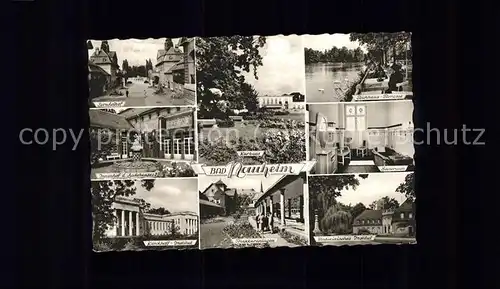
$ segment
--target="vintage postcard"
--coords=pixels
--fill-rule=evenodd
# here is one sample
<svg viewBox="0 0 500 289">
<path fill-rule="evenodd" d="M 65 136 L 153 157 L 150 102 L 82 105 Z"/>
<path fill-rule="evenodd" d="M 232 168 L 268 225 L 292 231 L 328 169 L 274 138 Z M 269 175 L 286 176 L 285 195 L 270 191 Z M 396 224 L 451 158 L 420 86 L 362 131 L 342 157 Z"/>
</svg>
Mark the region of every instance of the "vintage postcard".
<svg viewBox="0 0 500 289">
<path fill-rule="evenodd" d="M 403 32 L 395 33 L 361 33 L 339 34 L 304 35 L 305 74 L 307 93 L 307 103 L 331 102 L 374 101 L 381 100 L 401 100 L 413 98 L 412 85 L 412 56 L 411 33 Z"/>
<path fill-rule="evenodd" d="M 327 245 L 393 244 L 416 244 L 416 211 L 413 173 L 392 173 L 390 174 L 371 174 L 320 176 L 309 176 L 310 215 L 312 235 L 311 243 L 318 246 Z"/>
<path fill-rule="evenodd" d="M 415 160 L 413 83 L 411 32 L 301 35 L 192 37 L 87 41 L 89 78 L 90 160 L 94 251 L 267 248 L 335 245 L 416 244 L 416 201 L 414 185 Z"/>
<path fill-rule="evenodd" d="M 191 166 L 196 160 L 196 147 L 194 127 L 195 119 L 195 109 L 188 107 L 154 107 L 149 108 L 93 109 L 89 110 L 91 129 L 90 127 L 91 150 L 91 179 L 98 179 L 162 178 L 175 177 L 191 177 L 196 176 Z"/>
<path fill-rule="evenodd" d="M 89 80 L 89 103 L 91 107 L 102 108 L 131 107 L 139 107 L 195 105 L 196 84 L 195 79 L 195 65 L 194 38 L 183 37 L 179 38 L 139 39 L 87 40 Z"/>
<path fill-rule="evenodd" d="M 93 230 L 92 234 L 94 251 L 148 250 L 183 249 L 190 248 L 199 249 L 199 217 L 197 187 L 197 178 L 185 178 L 171 180 L 163 179 L 120 180 L 93 181 L 91 186 L 92 202 Z"/>
</svg>

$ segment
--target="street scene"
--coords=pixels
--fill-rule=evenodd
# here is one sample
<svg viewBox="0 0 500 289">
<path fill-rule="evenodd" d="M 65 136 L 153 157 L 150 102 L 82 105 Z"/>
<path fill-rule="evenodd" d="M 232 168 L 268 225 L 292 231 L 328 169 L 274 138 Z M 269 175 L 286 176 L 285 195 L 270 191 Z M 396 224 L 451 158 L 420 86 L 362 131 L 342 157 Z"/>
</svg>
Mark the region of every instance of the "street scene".
<svg viewBox="0 0 500 289">
<path fill-rule="evenodd" d="M 369 174 L 326 176 L 309 176 L 310 213 L 310 226 L 312 233 L 311 244 L 316 246 L 331 245 L 339 246 L 344 245 L 389 244 L 416 244 L 416 220 L 414 178 L 414 173 L 393 173 L 391 174 Z"/>
<path fill-rule="evenodd" d="M 304 60 L 302 41 L 301 36 L 292 35 L 288 36 L 240 36 L 201 38 L 196 38 L 197 54 L 196 58 L 198 117 L 198 133 L 200 162 L 210 165 L 224 165 L 231 161 L 239 161 L 246 164 L 275 163 L 297 163 L 306 160 L 305 135 L 305 105 Z M 255 152 L 243 158 L 238 152 Z M 225 69 L 221 70 L 221 64 Z"/>
<path fill-rule="evenodd" d="M 309 216 L 305 209 L 307 201 L 304 197 L 305 174 L 295 175 L 260 177 L 252 176 L 243 179 L 237 178 L 224 178 L 209 176 L 199 176 L 199 200 L 201 221 L 200 230 L 200 239 L 201 249 L 218 248 L 237 248 L 254 247 L 258 248 L 273 247 L 290 247 L 305 246 L 309 244 L 308 230 L 306 225 L 308 221 L 304 216 Z"/>
<path fill-rule="evenodd" d="M 194 38 L 165 38 L 140 40 L 136 39 L 121 40 L 117 39 L 100 41 L 94 40 L 88 40 L 87 45 L 89 60 L 88 64 L 89 74 L 89 107 L 105 108 L 114 107 L 171 106 L 178 105 L 195 105 L 195 96 L 196 90 L 194 60 Z"/>
<path fill-rule="evenodd" d="M 101 252 L 105 251 L 142 250 L 193 249 L 198 249 L 199 231 L 199 221 L 197 187 L 197 178 L 184 178 L 186 179 L 166 180 L 153 179 L 137 180 L 94 181 L 91 185 L 93 228 L 92 234 L 94 251 Z"/>
<path fill-rule="evenodd" d="M 307 102 L 343 102 L 411 99 L 413 95 L 412 88 L 412 56 L 411 33 L 401 32 L 394 33 L 361 33 L 339 34 L 304 35 L 305 73 L 307 96 Z"/>
</svg>

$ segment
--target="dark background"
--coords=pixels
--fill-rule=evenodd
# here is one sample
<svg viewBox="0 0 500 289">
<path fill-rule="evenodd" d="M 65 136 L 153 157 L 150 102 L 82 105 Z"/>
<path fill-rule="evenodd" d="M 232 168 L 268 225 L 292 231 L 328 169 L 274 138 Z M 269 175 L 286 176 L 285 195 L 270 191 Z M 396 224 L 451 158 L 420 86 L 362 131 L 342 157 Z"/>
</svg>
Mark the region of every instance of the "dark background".
<svg viewBox="0 0 500 289">
<path fill-rule="evenodd" d="M 4 127 L 17 126 L 13 134 L 16 150 L 4 150 L 3 155 L 15 162 L 18 175 L 4 178 L 5 195 L 14 199 L 5 201 L 2 225 L 3 255 L 9 264 L 1 271 L 9 278 L 1 278 L 0 287 L 51 288 L 243 288 L 250 287 L 303 288 L 480 288 L 493 283 L 492 267 L 482 267 L 488 252 L 481 238 L 495 233 L 497 219 L 490 219 L 490 227 L 481 220 L 484 214 L 496 209 L 482 210 L 482 203 L 488 203 L 485 192 L 492 194 L 499 189 L 485 189 L 494 185 L 494 178 L 486 172 L 484 147 L 430 145 L 417 147 L 416 166 L 419 245 L 392 245 L 279 249 L 96 253 L 91 252 L 90 186 L 89 147 L 85 141 L 73 152 L 70 143 L 53 152 L 49 146 L 22 146 L 16 141 L 21 128 L 61 128 L 78 130 L 89 127 L 87 96 L 86 39 L 145 38 L 192 36 L 302 34 L 413 31 L 415 112 L 415 127 L 425 127 L 426 122 L 437 128 L 484 127 L 485 119 L 484 107 L 495 107 L 493 94 L 485 103 L 487 85 L 483 83 L 484 79 L 496 80 L 482 65 L 490 61 L 483 46 L 486 9 L 479 3 L 458 4 L 453 1 L 416 1 L 410 4 L 402 1 L 271 1 L 260 3 L 256 1 L 164 1 L 155 3 L 144 1 L 36 1 L 28 2 L 9 2 L 9 23 L 5 28 L 12 40 L 2 45 L 12 50 L 4 54 L 5 71 L 13 80 L 3 80 L 7 89 L 2 101 L 16 103 L 16 108 L 4 110 L 14 117 L 4 115 Z"/>
</svg>

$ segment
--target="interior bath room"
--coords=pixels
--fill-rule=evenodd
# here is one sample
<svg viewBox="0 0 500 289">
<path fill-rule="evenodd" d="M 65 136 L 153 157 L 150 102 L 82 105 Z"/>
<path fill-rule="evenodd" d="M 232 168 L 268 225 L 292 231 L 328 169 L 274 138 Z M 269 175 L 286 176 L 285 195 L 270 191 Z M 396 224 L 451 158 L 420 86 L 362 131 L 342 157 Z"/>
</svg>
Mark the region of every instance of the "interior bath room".
<svg viewBox="0 0 500 289">
<path fill-rule="evenodd" d="M 413 118 L 413 101 L 343 103 L 321 104 L 308 104 L 309 144 L 310 160 L 316 160 L 316 164 L 311 173 L 318 174 L 395 172 L 414 171 Z"/>
</svg>

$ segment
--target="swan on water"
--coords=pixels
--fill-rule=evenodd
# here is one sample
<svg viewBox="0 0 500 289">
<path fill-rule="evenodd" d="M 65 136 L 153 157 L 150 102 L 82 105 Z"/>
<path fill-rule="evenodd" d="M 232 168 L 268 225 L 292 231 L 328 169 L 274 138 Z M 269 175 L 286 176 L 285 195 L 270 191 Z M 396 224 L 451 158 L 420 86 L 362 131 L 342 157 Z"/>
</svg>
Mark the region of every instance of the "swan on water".
<svg viewBox="0 0 500 289">
<path fill-rule="evenodd" d="M 324 89 L 320 88 L 320 89 L 317 90 L 321 92 L 324 93 Z"/>
</svg>

